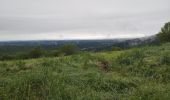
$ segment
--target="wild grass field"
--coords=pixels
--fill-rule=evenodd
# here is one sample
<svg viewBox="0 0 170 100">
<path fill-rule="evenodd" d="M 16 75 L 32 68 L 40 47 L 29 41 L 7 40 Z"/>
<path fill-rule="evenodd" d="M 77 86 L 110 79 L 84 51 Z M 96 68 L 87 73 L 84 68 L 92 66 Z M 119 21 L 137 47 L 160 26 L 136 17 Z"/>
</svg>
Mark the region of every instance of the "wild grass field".
<svg viewBox="0 0 170 100">
<path fill-rule="evenodd" d="M 129 49 L 128 50 L 105 52 L 97 52 L 99 53 L 86 52 L 69 56 L 57 57 L 42 58 L 26 60 L 0 61 L 0 100 L 170 100 L 170 43 L 166 43 L 161 45 L 155 46 L 147 46 Z"/>
</svg>

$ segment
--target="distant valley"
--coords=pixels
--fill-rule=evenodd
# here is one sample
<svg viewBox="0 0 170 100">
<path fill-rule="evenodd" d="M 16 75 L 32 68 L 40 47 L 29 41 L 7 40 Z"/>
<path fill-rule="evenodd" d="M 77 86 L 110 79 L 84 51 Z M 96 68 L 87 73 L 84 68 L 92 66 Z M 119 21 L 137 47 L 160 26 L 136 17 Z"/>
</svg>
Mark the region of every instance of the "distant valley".
<svg viewBox="0 0 170 100">
<path fill-rule="evenodd" d="M 4 46 L 8 46 L 8 48 L 13 47 L 25 47 L 25 46 L 29 47 L 40 46 L 48 49 L 53 49 L 59 46 L 61 46 L 65 44 L 75 44 L 80 50 L 85 51 L 96 51 L 107 50 L 111 50 L 113 46 L 114 47 L 127 48 L 135 46 L 147 44 L 151 44 L 157 42 L 155 36 L 151 36 L 149 37 L 140 38 L 130 39 L 125 38 L 123 39 L 101 40 L 48 40 L 26 41 L 8 41 L 0 42 L 0 46 L 2 47 Z"/>
</svg>

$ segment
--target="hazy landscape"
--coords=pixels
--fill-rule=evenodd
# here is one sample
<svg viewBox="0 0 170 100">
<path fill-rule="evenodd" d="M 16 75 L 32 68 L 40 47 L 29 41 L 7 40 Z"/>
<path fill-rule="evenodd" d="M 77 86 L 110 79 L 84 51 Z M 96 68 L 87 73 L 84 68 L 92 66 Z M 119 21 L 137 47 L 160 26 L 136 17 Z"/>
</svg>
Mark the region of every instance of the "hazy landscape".
<svg viewBox="0 0 170 100">
<path fill-rule="evenodd" d="M 21 100 L 25 99 L 32 100 L 46 100 L 50 99 L 59 100 L 78 100 L 82 99 L 97 100 L 99 99 L 104 100 L 117 100 L 121 99 L 140 100 L 170 100 L 170 47 L 169 38 L 165 38 L 170 36 L 168 29 L 168 33 L 163 33 L 163 27 L 161 32 L 157 36 L 144 39 L 114 40 L 96 40 L 86 41 L 88 40 L 80 41 L 76 40 L 72 41 L 29 41 L 1 42 L 0 45 L 0 97 L 1 100 Z M 168 22 L 167 25 L 170 25 Z"/>
<path fill-rule="evenodd" d="M 147 0 L 149 1 L 135 0 L 120 1 L 112 0 L 88 0 L 84 1 L 78 0 L 63 1 L 55 0 L 28 0 L 0 0 L 0 100 L 170 100 L 170 18 L 169 9 L 168 0 Z"/>
<path fill-rule="evenodd" d="M 69 56 L 53 57 L 45 57 L 37 59 L 6 61 L 0 61 L 0 82 L 1 86 L 0 91 L 0 96 L 2 100 L 11 100 L 9 99 L 18 100 L 28 99 L 35 100 L 53 99 L 57 100 L 61 99 L 64 100 L 73 99 L 71 100 L 80 99 L 104 99 L 102 100 L 111 99 L 132 99 L 153 100 L 158 99 L 163 100 L 167 100 L 170 98 L 169 93 L 170 95 L 170 68 L 169 70 L 170 62 L 170 43 L 166 43 L 160 45 L 146 46 L 124 50 L 120 50 L 91 53 L 93 52 L 83 52 L 75 54 Z"/>
</svg>

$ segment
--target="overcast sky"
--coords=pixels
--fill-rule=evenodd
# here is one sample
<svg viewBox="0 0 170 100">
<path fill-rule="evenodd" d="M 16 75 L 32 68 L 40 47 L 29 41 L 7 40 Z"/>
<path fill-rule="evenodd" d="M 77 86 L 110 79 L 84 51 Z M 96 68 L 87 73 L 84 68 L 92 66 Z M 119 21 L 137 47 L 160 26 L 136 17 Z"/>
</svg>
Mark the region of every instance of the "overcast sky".
<svg viewBox="0 0 170 100">
<path fill-rule="evenodd" d="M 61 39 L 104 39 L 119 38 L 140 37 L 152 35 L 158 33 L 160 29 L 166 22 L 170 21 L 170 0 L 0 0 L 0 41 L 9 40 L 26 40 Z"/>
</svg>

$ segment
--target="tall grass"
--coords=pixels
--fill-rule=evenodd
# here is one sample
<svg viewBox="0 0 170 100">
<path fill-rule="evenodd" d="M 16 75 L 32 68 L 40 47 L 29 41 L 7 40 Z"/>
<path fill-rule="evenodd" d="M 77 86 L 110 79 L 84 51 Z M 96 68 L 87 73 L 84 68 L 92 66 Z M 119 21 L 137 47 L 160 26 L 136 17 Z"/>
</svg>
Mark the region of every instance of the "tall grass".
<svg viewBox="0 0 170 100">
<path fill-rule="evenodd" d="M 83 53 L 69 56 L 52 58 L 45 58 L 26 60 L 6 61 L 0 62 L 0 100 L 169 100 L 170 98 L 169 94 L 170 86 L 170 77 L 169 56 L 170 52 L 169 50 L 170 44 L 166 44 L 166 45 L 150 47 L 150 46 L 122 51 L 105 52 L 97 53 Z"/>
</svg>

